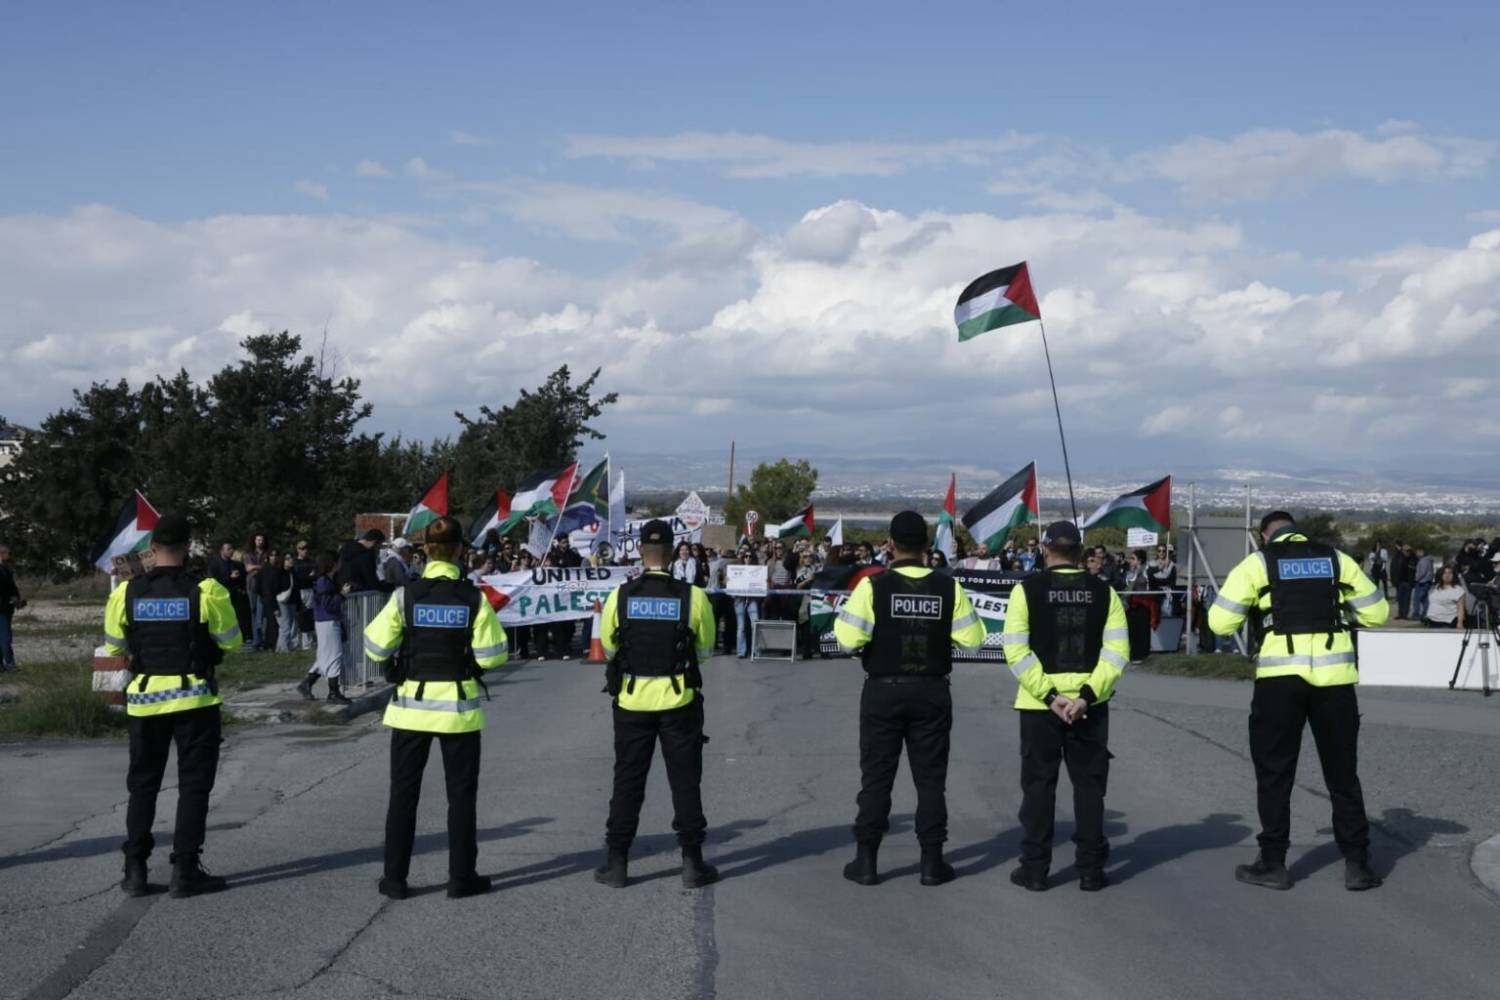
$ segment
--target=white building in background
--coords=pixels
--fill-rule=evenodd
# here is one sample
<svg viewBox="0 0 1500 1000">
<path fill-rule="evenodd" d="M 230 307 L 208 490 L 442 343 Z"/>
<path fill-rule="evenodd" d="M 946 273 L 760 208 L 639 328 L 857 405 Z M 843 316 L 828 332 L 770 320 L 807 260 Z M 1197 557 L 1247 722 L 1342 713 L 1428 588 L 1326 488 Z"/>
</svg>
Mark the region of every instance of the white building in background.
<svg viewBox="0 0 1500 1000">
<path fill-rule="evenodd" d="M 29 429 L 10 424 L 0 424 L 0 467 L 8 466 L 18 456 L 26 438 L 33 433 Z"/>
</svg>

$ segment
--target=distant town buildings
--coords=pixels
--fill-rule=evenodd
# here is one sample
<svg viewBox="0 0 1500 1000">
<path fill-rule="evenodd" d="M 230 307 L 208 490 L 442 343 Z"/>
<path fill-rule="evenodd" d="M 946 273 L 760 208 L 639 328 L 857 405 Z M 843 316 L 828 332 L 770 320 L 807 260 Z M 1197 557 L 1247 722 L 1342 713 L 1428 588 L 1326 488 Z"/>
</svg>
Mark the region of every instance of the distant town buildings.
<svg viewBox="0 0 1500 1000">
<path fill-rule="evenodd" d="M 26 438 L 35 432 L 17 425 L 0 423 L 0 468 L 9 465 L 18 456 Z"/>
</svg>

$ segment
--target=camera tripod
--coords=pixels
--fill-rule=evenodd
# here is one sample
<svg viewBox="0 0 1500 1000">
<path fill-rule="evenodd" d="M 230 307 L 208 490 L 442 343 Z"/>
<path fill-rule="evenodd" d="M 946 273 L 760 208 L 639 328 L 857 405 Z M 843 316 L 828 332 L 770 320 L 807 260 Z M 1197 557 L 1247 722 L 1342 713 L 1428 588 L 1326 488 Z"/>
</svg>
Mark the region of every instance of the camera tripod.
<svg viewBox="0 0 1500 1000">
<path fill-rule="evenodd" d="M 1468 646 L 1472 637 L 1478 632 L 1478 651 L 1480 662 L 1483 694 L 1487 697 L 1492 693 L 1489 680 L 1491 642 L 1492 637 L 1500 643 L 1500 625 L 1492 617 L 1492 610 L 1488 600 L 1482 597 L 1476 603 L 1475 615 L 1466 625 L 1454 671 L 1448 685 L 1450 690 L 1454 689 L 1463 665 Z"/>
</svg>

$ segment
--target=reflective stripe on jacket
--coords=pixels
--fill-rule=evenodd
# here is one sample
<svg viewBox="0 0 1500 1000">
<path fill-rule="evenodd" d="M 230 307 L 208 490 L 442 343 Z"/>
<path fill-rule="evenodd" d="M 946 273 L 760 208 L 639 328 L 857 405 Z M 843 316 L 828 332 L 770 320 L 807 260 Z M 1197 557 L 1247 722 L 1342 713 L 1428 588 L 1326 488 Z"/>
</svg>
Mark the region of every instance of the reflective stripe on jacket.
<svg viewBox="0 0 1500 1000">
<path fill-rule="evenodd" d="M 126 688 L 127 713 L 132 716 L 151 716 L 168 714 L 221 704 L 222 698 L 211 690 L 208 681 L 197 674 L 189 673 L 183 686 L 183 675 L 156 675 L 132 678 Z M 229 652 L 241 645 L 242 640 L 237 617 L 228 591 L 216 580 L 206 579 L 199 583 L 200 619 L 222 651 Z M 129 656 L 126 604 L 127 585 L 121 584 L 112 591 L 106 605 L 104 621 L 104 647 L 108 656 Z"/>
<path fill-rule="evenodd" d="M 407 679 L 399 685 L 385 711 L 383 723 L 390 728 L 438 733 L 461 733 L 483 730 L 485 722 L 480 684 L 477 680 L 423 682 Z M 399 587 L 364 631 L 363 642 L 366 658 L 381 665 L 398 653 L 403 641 L 405 589 Z M 471 627 L 471 641 L 474 657 L 479 667 L 486 670 L 501 666 L 508 660 L 508 638 L 489 603 L 484 600 Z M 455 564 L 431 559 L 424 570 L 423 578 L 460 579 L 460 570 Z"/>
<path fill-rule="evenodd" d="M 1275 631 L 1274 621 L 1268 626 L 1257 661 L 1256 677 L 1298 676 L 1318 687 L 1356 684 L 1358 679 L 1355 645 L 1351 631 L 1329 633 L 1283 635 Z M 1239 629 L 1253 609 L 1268 614 L 1272 605 L 1264 553 L 1257 552 L 1245 557 L 1229 574 L 1208 612 L 1208 625 L 1215 634 L 1230 635 Z M 1375 627 L 1386 623 L 1390 609 L 1383 594 L 1349 555 L 1339 551 L 1339 582 L 1343 587 L 1343 605 L 1362 627 Z M 1277 536 L 1278 540 L 1307 541 L 1306 536 L 1294 531 Z"/>
<path fill-rule="evenodd" d="M 1109 590 L 1109 603 L 1098 661 L 1090 673 L 1047 673 L 1030 646 L 1030 611 L 1024 589 L 1019 584 L 1011 589 L 1002 636 L 1005 659 L 1019 684 L 1013 708 L 1025 710 L 1047 710 L 1046 697 L 1051 692 L 1070 698 L 1086 697 L 1092 703 L 1101 703 L 1109 700 L 1129 661 L 1129 643 L 1127 621 L 1123 604 L 1114 589 Z M 1061 568 L 1059 572 L 1084 572 L 1080 569 Z"/>
<path fill-rule="evenodd" d="M 693 702 L 695 691 L 684 683 L 684 674 L 672 676 L 645 677 L 633 678 L 627 674 L 615 702 L 621 709 L 632 711 L 664 711 L 682 707 Z M 693 586 L 690 612 L 699 660 L 706 660 L 711 656 L 718 626 L 709 597 L 701 588 Z M 612 656 L 618 648 L 619 611 L 618 602 L 619 587 L 611 591 L 601 612 L 601 643 Z M 663 575 L 666 571 L 652 570 Z"/>
<path fill-rule="evenodd" d="M 861 579 L 849 596 L 840 607 L 834 623 L 835 637 L 843 651 L 854 653 L 869 643 L 873 636 L 875 623 L 872 578 L 868 576 Z M 955 589 L 953 619 L 950 634 L 953 644 L 968 649 L 977 648 L 982 644 L 987 633 L 983 620 L 979 617 L 961 584 L 954 580 L 953 585 Z M 885 572 L 895 572 L 911 578 L 920 578 L 932 574 L 932 569 L 918 566 L 904 566 Z"/>
</svg>

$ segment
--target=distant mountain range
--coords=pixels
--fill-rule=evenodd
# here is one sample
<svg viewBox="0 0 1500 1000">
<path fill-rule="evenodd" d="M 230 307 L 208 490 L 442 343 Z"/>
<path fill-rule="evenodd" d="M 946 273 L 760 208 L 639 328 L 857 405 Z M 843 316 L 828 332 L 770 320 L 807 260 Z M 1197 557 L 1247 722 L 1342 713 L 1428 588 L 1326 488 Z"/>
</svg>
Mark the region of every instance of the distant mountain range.
<svg viewBox="0 0 1500 1000">
<path fill-rule="evenodd" d="M 1166 469 L 1089 469 L 1078 473 L 1074 486 L 1080 511 L 1139 487 L 1169 471 L 1173 476 L 1174 506 L 1186 504 L 1190 483 L 1196 483 L 1200 508 L 1242 509 L 1248 485 L 1254 510 L 1273 504 L 1301 508 L 1377 513 L 1391 512 L 1454 515 L 1500 514 L 1500 463 L 1477 463 L 1451 473 L 1407 472 L 1377 474 L 1331 469 L 1278 471 L 1244 468 L 1179 467 Z M 933 458 L 899 461 L 812 453 L 798 449 L 819 471 L 818 497 L 828 503 L 931 498 L 933 507 L 940 503 L 950 472 L 957 472 L 960 503 L 980 497 L 1014 470 L 957 465 Z M 670 455 L 620 454 L 615 457 L 616 467 L 625 469 L 630 490 L 695 490 L 723 495 L 728 483 L 728 454 L 691 453 Z M 1067 506 L 1066 480 L 1044 467 L 1038 481 L 1044 509 L 1059 510 Z M 737 457 L 736 482 L 744 484 L 755 464 L 775 456 L 741 455 Z"/>
</svg>

